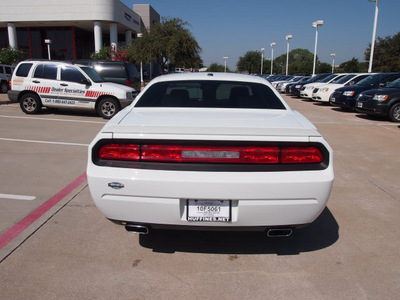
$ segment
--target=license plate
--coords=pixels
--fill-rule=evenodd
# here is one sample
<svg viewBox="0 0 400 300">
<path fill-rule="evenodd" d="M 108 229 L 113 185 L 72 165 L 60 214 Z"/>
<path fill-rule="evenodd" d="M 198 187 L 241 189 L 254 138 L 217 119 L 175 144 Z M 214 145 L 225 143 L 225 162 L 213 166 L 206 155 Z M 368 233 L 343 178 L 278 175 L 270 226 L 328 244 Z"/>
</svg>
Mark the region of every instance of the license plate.
<svg viewBox="0 0 400 300">
<path fill-rule="evenodd" d="M 358 108 L 362 108 L 363 107 L 363 103 L 359 102 L 357 102 L 357 106 Z"/>
<path fill-rule="evenodd" d="M 231 222 L 231 200 L 205 200 L 187 199 L 187 220 L 193 222 Z"/>
</svg>

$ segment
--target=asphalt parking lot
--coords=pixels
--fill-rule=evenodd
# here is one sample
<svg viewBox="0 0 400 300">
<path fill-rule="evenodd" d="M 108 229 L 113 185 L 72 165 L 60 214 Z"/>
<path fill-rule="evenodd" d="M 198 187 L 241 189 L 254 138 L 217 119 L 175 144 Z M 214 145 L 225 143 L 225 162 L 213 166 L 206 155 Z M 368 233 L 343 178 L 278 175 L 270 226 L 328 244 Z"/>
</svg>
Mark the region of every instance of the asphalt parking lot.
<svg viewBox="0 0 400 300">
<path fill-rule="evenodd" d="M 63 112 L 51 113 L 45 110 L 39 115 L 26 116 L 16 103 L 7 103 L 4 95 L 0 95 L 0 152 L 1 174 L 0 199 L 0 299 L 7 299 L 180 299 L 396 299 L 400 293 L 400 232 L 397 227 L 400 211 L 400 124 L 369 118 L 353 112 L 342 112 L 333 107 L 284 96 L 289 105 L 308 117 L 327 139 L 334 151 L 335 183 L 327 208 L 313 224 L 297 231 L 289 238 L 268 238 L 262 233 L 216 233 L 173 231 L 141 236 L 126 232 L 124 228 L 105 219 L 90 198 L 85 175 L 88 144 L 104 124 L 104 120 L 92 114 Z"/>
</svg>

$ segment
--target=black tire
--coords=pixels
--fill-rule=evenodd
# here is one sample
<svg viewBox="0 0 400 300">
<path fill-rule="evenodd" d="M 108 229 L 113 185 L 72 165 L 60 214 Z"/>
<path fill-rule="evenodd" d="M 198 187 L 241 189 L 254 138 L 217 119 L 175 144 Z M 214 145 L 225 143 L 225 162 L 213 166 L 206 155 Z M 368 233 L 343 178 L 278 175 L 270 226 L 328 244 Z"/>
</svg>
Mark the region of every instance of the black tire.
<svg viewBox="0 0 400 300">
<path fill-rule="evenodd" d="M 20 102 L 20 106 L 23 112 L 27 114 L 34 114 L 38 113 L 41 109 L 42 108 L 42 104 L 40 98 L 36 94 L 32 94 L 30 93 L 22 96 Z"/>
<path fill-rule="evenodd" d="M 97 111 L 98 115 L 105 119 L 111 119 L 114 115 L 118 113 L 120 109 L 120 105 L 119 104 L 115 99 L 109 98 L 105 98 L 100 101 L 97 107 Z"/>
<path fill-rule="evenodd" d="M 3 93 L 7 93 L 8 91 L 8 83 L 3 81 L 3 82 L 0 83 L 0 92 Z"/>
<path fill-rule="evenodd" d="M 390 121 L 395 122 L 400 122 L 400 103 L 396 103 L 390 108 L 389 113 L 389 117 Z"/>
</svg>

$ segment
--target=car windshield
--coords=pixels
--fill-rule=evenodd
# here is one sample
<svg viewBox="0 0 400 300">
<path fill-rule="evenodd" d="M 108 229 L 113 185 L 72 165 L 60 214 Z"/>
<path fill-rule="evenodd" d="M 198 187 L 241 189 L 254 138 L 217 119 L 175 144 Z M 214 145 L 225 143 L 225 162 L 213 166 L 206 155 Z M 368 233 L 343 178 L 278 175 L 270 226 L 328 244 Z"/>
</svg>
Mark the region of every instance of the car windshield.
<svg viewBox="0 0 400 300">
<path fill-rule="evenodd" d="M 350 80 L 356 76 L 355 74 L 350 74 L 348 75 L 347 75 L 338 79 L 339 80 L 336 80 L 332 83 L 343 84 Z"/>
<path fill-rule="evenodd" d="M 367 87 L 376 86 L 379 84 L 381 76 L 379 75 L 381 74 L 377 74 L 366 77 L 362 80 L 361 80 L 355 85 Z"/>
<path fill-rule="evenodd" d="M 387 87 L 392 88 L 400 88 L 400 78 L 396 80 L 387 85 Z"/>
<path fill-rule="evenodd" d="M 320 82 L 326 83 L 333 79 L 333 78 L 337 77 L 337 74 L 333 74 L 331 75 L 330 75 L 319 81 Z"/>
<path fill-rule="evenodd" d="M 223 81 L 197 80 L 192 81 L 172 81 L 160 82 L 152 85 L 140 98 L 134 107 L 162 107 L 223 108 L 269 109 L 285 109 L 285 107 L 276 94 L 267 86 L 263 84 L 247 82 Z"/>
<path fill-rule="evenodd" d="M 89 67 L 81 67 L 82 70 L 89 76 L 92 81 L 97 83 L 104 82 L 105 82 L 104 80 L 93 68 Z"/>
</svg>

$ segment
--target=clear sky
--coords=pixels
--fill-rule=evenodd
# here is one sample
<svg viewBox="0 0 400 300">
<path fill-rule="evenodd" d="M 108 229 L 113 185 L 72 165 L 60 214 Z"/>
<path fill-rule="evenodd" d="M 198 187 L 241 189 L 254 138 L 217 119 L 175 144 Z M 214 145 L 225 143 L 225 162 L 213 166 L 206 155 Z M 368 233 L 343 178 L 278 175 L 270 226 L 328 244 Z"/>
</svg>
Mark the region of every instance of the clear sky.
<svg viewBox="0 0 400 300">
<path fill-rule="evenodd" d="M 265 47 L 265 58 L 271 58 L 271 50 L 270 43 L 275 41 L 274 58 L 286 53 L 287 43 L 284 36 L 291 34 L 293 38 L 290 42 L 290 50 L 299 48 L 307 49 L 314 54 L 315 36 L 316 30 L 312 26 L 312 22 L 323 19 L 324 25 L 319 30 L 317 55 L 320 61 L 332 64 L 331 52 L 336 54 L 335 64 L 339 64 L 355 57 L 360 61 L 364 61 L 364 52 L 371 42 L 375 11 L 375 3 L 367 0 L 249 0 L 245 1 L 211 0 L 194 1 L 190 0 L 146 0 L 139 2 L 131 0 L 120 0 L 130 8 L 135 4 L 149 4 L 163 17 L 176 17 L 190 23 L 190 30 L 202 49 L 201 56 L 206 67 L 215 62 L 224 65 L 223 57 L 228 56 L 227 64 L 230 69 L 235 70 L 238 59 L 248 51 L 259 51 Z M 400 31 L 400 0 L 380 0 L 377 33 L 377 37 L 383 37 L 392 36 Z"/>
</svg>

